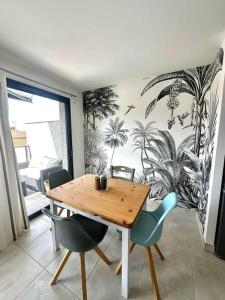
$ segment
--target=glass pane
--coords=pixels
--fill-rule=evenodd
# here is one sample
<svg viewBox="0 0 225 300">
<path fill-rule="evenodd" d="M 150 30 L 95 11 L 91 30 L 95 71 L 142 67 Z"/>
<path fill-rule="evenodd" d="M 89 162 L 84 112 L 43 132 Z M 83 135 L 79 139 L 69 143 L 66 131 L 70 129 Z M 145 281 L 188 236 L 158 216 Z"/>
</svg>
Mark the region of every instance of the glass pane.
<svg viewBox="0 0 225 300">
<path fill-rule="evenodd" d="M 47 182 L 49 172 L 53 172 L 63 168 L 68 169 L 67 147 L 66 134 L 65 111 L 65 104 L 45 97 L 33 95 L 15 90 L 10 90 L 15 93 L 19 93 L 21 97 L 30 99 L 30 101 L 24 101 L 16 98 L 12 92 L 13 98 L 8 95 L 9 101 L 9 118 L 14 147 L 16 153 L 21 182 L 28 213 L 30 215 L 41 209 L 49 204 L 49 202 L 45 195 L 46 192 Z"/>
<path fill-rule="evenodd" d="M 23 163 L 27 162 L 26 152 L 26 148 L 24 147 L 18 147 L 20 148 L 15 148 L 15 150 L 18 164 L 19 163 Z"/>
</svg>

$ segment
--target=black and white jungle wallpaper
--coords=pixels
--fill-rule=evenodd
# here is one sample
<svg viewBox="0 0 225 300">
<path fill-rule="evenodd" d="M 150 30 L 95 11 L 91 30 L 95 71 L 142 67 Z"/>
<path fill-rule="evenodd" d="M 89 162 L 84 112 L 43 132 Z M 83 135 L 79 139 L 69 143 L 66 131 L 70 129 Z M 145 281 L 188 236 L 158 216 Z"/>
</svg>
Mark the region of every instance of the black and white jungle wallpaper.
<svg viewBox="0 0 225 300">
<path fill-rule="evenodd" d="M 178 196 L 180 206 L 188 208 L 197 208 L 204 229 L 210 174 L 214 145 L 214 138 L 217 121 L 218 91 L 219 74 L 223 64 L 224 49 L 220 48 L 212 64 L 185 70 L 165 74 L 149 79 L 133 80 L 122 82 L 118 84 L 84 92 L 85 164 L 86 172 L 96 174 L 106 173 L 111 165 L 124 165 L 135 168 L 135 178 L 136 182 L 148 183 L 152 185 L 150 198 L 161 199 L 170 191 L 175 191 Z"/>
</svg>

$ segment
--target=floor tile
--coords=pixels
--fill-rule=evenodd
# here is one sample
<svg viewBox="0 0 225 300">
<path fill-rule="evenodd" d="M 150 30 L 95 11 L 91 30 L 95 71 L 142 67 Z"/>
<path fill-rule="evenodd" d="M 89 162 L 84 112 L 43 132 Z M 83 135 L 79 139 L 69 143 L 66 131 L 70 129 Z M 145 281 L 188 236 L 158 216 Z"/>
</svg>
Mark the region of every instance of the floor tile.
<svg viewBox="0 0 225 300">
<path fill-rule="evenodd" d="M 184 209 L 176 208 L 166 219 L 164 223 L 163 229 L 162 236 L 160 240 L 160 245 L 164 246 L 165 248 L 169 247 L 171 248 L 175 248 L 180 251 L 184 251 L 188 249 L 189 245 L 188 237 L 187 220 L 186 213 Z M 180 211 L 180 215 L 179 217 L 179 213 Z"/>
<path fill-rule="evenodd" d="M 125 300 L 121 295 L 121 275 L 115 275 L 115 270 L 116 264 L 114 260 L 112 265 L 108 266 L 100 261 L 94 270 L 91 274 L 87 281 L 87 287 L 88 299 L 109 300 Z M 129 282 L 130 288 L 129 299 L 134 299 L 137 292 L 137 288 L 141 273 L 141 271 L 131 266 L 129 268 Z M 77 295 L 82 299 L 82 291 Z"/>
<path fill-rule="evenodd" d="M 191 253 L 189 249 L 188 232 L 187 227 L 188 217 L 188 210 L 187 210 L 178 207 L 172 211 L 172 212 L 165 221 L 163 228 L 162 236 L 159 242 L 159 246 L 162 252 L 165 257 L 165 261 L 162 261 L 153 247 L 152 248 L 153 257 L 155 265 L 158 280 L 162 282 L 168 286 L 168 287 L 176 289 L 179 292 L 189 298 L 194 299 L 195 295 L 191 261 Z M 144 273 L 149 275 L 149 271 L 148 262 L 146 261 L 144 269 Z"/>
<path fill-rule="evenodd" d="M 102 241 L 99 245 L 99 246 L 102 250 L 103 251 L 108 247 L 111 242 L 112 239 L 117 236 L 119 239 L 119 235 L 118 233 L 115 229 L 109 228 L 108 228 L 107 232 L 103 240 Z"/>
<path fill-rule="evenodd" d="M 186 210 L 178 207 L 169 215 L 164 224 L 162 237 L 159 242 L 159 246 L 165 257 L 165 262 L 160 259 L 154 248 L 152 249 L 162 299 L 171 300 L 189 300 L 193 299 L 200 300 L 223 300 L 225 293 L 225 262 L 214 255 L 204 250 L 201 239 L 195 211 Z M 60 276 L 57 284 L 51 288 L 49 281 L 66 251 L 65 249 L 56 253 L 52 250 L 51 225 L 47 217 L 42 215 L 31 222 L 31 227 L 16 243 L 11 245 L 4 251 L 0 253 L 0 299 L 12 300 L 18 295 L 18 299 L 71 299 L 82 299 L 81 286 L 80 257 L 77 253 L 72 254 Z M 118 233 L 113 229 L 109 229 L 104 239 L 99 246 L 112 262 L 111 266 L 106 266 L 93 250 L 86 254 L 86 266 L 88 295 L 89 299 L 106 300 L 122 299 L 121 294 L 121 275 L 114 275 L 116 265 L 121 258 L 121 243 Z M 130 289 L 130 299 L 154 299 L 146 257 L 145 248 L 136 245 L 130 257 L 129 275 Z M 157 206 L 158 202 L 148 202 L 148 209 L 152 210 Z"/>
<path fill-rule="evenodd" d="M 40 217 L 45 220 L 49 222 L 50 223 L 51 223 L 51 219 L 47 216 L 43 214 L 41 214 Z"/>
<path fill-rule="evenodd" d="M 47 231 L 26 246 L 23 246 L 24 251 L 34 258 L 41 266 L 45 267 L 53 261 L 53 259 L 57 257 L 60 253 L 60 251 L 55 252 L 53 249 L 52 238 L 52 233 L 49 229 Z"/>
<path fill-rule="evenodd" d="M 193 257 L 192 260 L 193 270 L 193 274 L 195 285 L 195 290 L 196 300 L 224 300 L 225 298 L 225 269 L 224 265 L 218 266 L 218 265 L 200 258 L 198 257 Z"/>
<path fill-rule="evenodd" d="M 135 299 L 140 300 L 144 300 L 155 299 L 155 295 L 153 289 L 153 288 L 150 277 L 144 271 L 141 276 L 140 282 L 138 287 L 137 294 Z M 158 281 L 161 299 L 164 300 L 189 300 L 191 299 L 187 297 L 175 289 L 160 281 Z"/>
<path fill-rule="evenodd" d="M 4 263 L 0 265 L 0 299 L 5 300 L 10 300 L 15 298 L 15 296 L 19 294 L 43 269 L 33 260 L 26 254 L 21 251 L 12 257 Z"/>
<path fill-rule="evenodd" d="M 116 232 L 105 252 L 110 259 L 117 263 L 121 260 L 122 252 L 122 243 L 119 239 L 119 236 L 117 232 Z M 130 256 L 129 263 L 132 266 L 138 268 L 142 270 L 144 265 L 145 259 L 145 252 L 144 247 L 142 247 L 138 245 L 136 245 Z"/>
<path fill-rule="evenodd" d="M 24 248 L 41 235 L 45 232 L 50 229 L 51 225 L 51 224 L 42 218 L 40 217 L 38 217 L 36 218 L 30 222 L 30 228 L 21 235 L 16 242 L 16 243 L 19 247 Z"/>
<path fill-rule="evenodd" d="M 62 271 L 59 277 L 59 281 L 62 283 L 69 289 L 74 293 L 76 294 L 80 291 L 81 285 L 81 279 L 80 262 L 80 258 L 78 253 L 72 253 L 71 256 Z M 88 279 L 88 277 L 95 266 L 99 259 L 97 255 L 94 251 L 90 251 L 85 254 L 86 267 L 86 271 L 87 277 Z M 66 249 L 65 249 L 57 256 L 47 268 L 48 271 L 53 275 L 55 272 L 66 251 Z"/>
<path fill-rule="evenodd" d="M 194 294 L 194 286 L 191 262 L 191 256 L 179 250 L 173 249 L 168 247 L 166 248 L 160 247 L 162 252 L 166 259 L 163 261 L 159 258 L 157 253 L 152 248 L 153 257 L 155 265 L 156 272 L 158 280 L 175 289 L 187 297 L 194 299 L 195 295 Z M 149 267 L 147 261 L 144 268 L 144 273 L 149 274 Z"/>
<path fill-rule="evenodd" d="M 0 265 L 12 257 L 16 255 L 20 252 L 22 251 L 13 243 L 4 250 L 0 252 Z"/>
<path fill-rule="evenodd" d="M 51 277 L 51 276 L 48 272 L 44 270 L 26 289 L 15 299 L 20 300 L 31 300 L 29 299 L 36 300 L 59 300 L 63 299 L 68 300 L 73 300 L 77 299 L 75 295 L 64 286 L 58 282 L 56 285 L 51 286 L 49 282 Z"/>
<path fill-rule="evenodd" d="M 189 246 L 188 248 L 191 253 L 195 256 L 218 265 L 220 267 L 221 265 L 225 266 L 225 260 L 223 260 L 215 256 L 214 253 L 208 252 L 204 250 L 202 241 L 200 236 L 198 222 L 197 223 L 196 213 L 192 212 L 190 212 L 189 216 L 189 220 L 187 225 L 188 233 L 188 238 Z"/>
<path fill-rule="evenodd" d="M 110 266 L 105 265 L 105 263 L 100 260 L 93 270 L 90 276 L 87 281 L 88 295 L 91 299 L 109 299 L 107 300 L 116 299 L 124 299 L 121 295 L 121 275 L 115 275 L 115 270 L 118 263 L 121 257 L 121 241 L 119 240 L 119 236 L 116 231 L 110 243 L 105 252 L 105 253 L 112 263 Z M 130 293 L 129 298 L 133 300 L 136 294 L 138 284 L 144 265 L 145 260 L 144 251 L 144 247 L 136 246 L 133 251 L 130 258 L 129 271 L 129 279 Z M 79 295 L 82 299 L 82 294 L 81 289 Z"/>
</svg>

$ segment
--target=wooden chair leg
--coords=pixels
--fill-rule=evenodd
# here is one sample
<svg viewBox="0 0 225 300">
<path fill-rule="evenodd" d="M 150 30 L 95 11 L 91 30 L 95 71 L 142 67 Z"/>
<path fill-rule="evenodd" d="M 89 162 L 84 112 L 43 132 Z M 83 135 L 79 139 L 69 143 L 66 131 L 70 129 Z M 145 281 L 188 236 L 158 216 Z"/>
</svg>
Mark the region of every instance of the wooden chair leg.
<svg viewBox="0 0 225 300">
<path fill-rule="evenodd" d="M 73 251 L 68 250 L 60 263 L 60 264 L 57 269 L 51 281 L 51 285 L 55 284 L 62 270 L 70 256 L 72 252 Z"/>
<path fill-rule="evenodd" d="M 162 253 L 157 244 L 154 245 L 154 246 L 157 252 L 162 260 L 165 260 L 165 258 Z"/>
<path fill-rule="evenodd" d="M 82 284 L 83 300 L 87 300 L 87 294 L 86 281 L 86 277 L 85 262 L 85 254 L 80 252 L 79 255 L 80 253 L 80 258 L 81 270 Z"/>
<path fill-rule="evenodd" d="M 152 254 L 150 245 L 149 247 L 148 245 L 146 248 L 147 255 L 149 262 L 149 268 L 150 272 L 153 285 L 156 297 L 157 300 L 160 300 L 160 296 L 158 284 L 155 270 Z"/>
<path fill-rule="evenodd" d="M 62 212 L 63 212 L 64 208 L 60 208 L 60 212 L 59 210 L 58 216 L 61 216 Z"/>
<path fill-rule="evenodd" d="M 97 245 L 94 249 L 95 251 L 98 255 L 107 265 L 111 265 L 111 262 L 102 251 Z"/>
<path fill-rule="evenodd" d="M 115 270 L 115 275 L 117 275 L 121 273 L 122 266 L 122 262 L 120 259 L 120 261 L 117 265 L 116 269 Z M 132 243 L 131 247 L 130 245 L 130 253 L 131 253 L 135 246 L 135 243 Z"/>
</svg>

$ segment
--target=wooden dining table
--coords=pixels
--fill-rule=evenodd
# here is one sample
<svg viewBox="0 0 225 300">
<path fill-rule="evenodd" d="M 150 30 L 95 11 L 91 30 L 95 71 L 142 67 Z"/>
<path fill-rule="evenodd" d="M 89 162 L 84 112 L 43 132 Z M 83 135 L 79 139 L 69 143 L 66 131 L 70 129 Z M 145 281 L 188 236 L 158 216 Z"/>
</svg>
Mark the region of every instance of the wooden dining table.
<svg viewBox="0 0 225 300">
<path fill-rule="evenodd" d="M 145 205 L 147 197 L 150 191 L 150 185 L 135 183 L 118 179 L 108 178 L 108 189 L 104 191 L 99 190 L 95 190 L 94 175 L 87 174 L 47 192 L 46 195 L 50 200 L 50 209 L 53 214 L 57 214 L 57 207 L 64 208 L 73 212 L 78 213 L 97 221 L 119 230 L 122 232 L 122 281 L 121 285 L 122 289 L 122 296 L 128 298 L 129 291 L 128 278 L 129 256 L 129 248 L 130 232 L 141 210 Z M 52 223 L 52 229 L 53 247 L 55 251 L 59 250 L 59 244 L 57 240 L 54 223 Z"/>
</svg>

